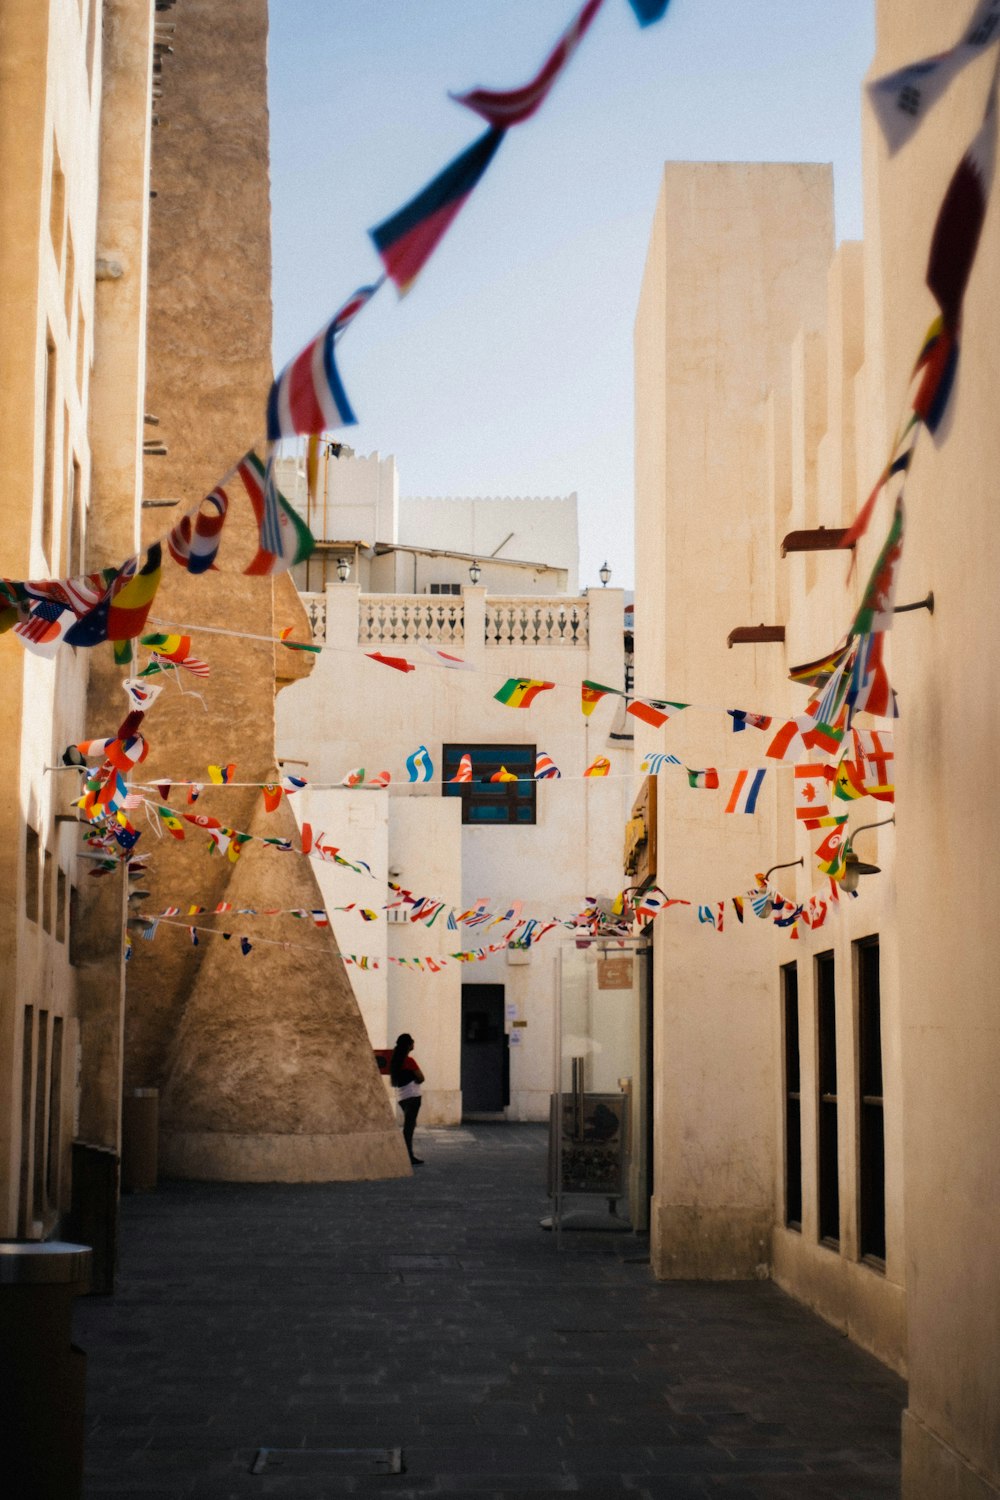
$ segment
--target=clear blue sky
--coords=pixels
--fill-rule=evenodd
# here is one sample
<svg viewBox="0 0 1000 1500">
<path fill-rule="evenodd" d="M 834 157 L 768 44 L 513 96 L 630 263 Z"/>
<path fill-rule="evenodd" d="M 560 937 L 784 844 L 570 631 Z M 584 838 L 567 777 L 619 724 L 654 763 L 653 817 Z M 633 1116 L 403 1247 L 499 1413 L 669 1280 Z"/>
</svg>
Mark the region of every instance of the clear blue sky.
<svg viewBox="0 0 1000 1500">
<path fill-rule="evenodd" d="M 641 31 L 626 0 L 607 1 L 543 109 L 509 133 L 493 164 L 405 300 L 387 284 L 338 345 L 340 369 L 360 423 L 343 435 L 358 451 L 396 455 L 403 495 L 580 495 L 581 584 L 593 584 L 606 555 L 617 585 L 633 583 L 632 326 L 662 164 L 666 159 L 833 161 L 839 238 L 861 237 L 860 86 L 874 49 L 873 0 L 673 0 L 664 21 Z M 274 354 L 277 368 L 299 349 L 352 290 L 381 271 L 366 230 L 402 205 L 485 128 L 479 118 L 446 97 L 475 85 L 509 89 L 529 80 L 581 0 L 270 0 L 270 81 L 274 278 Z"/>
</svg>

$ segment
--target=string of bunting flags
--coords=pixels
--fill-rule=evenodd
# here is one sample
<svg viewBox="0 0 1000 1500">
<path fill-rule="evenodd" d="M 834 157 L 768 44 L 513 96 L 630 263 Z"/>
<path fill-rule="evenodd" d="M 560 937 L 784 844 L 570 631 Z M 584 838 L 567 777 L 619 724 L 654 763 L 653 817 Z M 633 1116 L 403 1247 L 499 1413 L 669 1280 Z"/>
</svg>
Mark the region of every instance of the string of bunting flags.
<svg viewBox="0 0 1000 1500">
<path fill-rule="evenodd" d="M 161 580 L 164 549 L 175 563 L 194 577 L 214 571 L 231 500 L 227 487 L 237 477 L 253 510 L 258 532 L 258 550 L 243 571 L 248 576 L 276 576 L 306 559 L 315 548 L 312 533 L 277 488 L 274 467 L 277 445 L 283 438 L 306 436 L 310 443 L 307 468 L 311 493 L 318 470 L 318 442 L 321 435 L 357 422 L 335 362 L 335 344 L 389 277 L 401 293 L 408 290 L 492 161 L 509 128 L 531 117 L 542 103 L 593 21 L 604 0 L 587 0 L 531 83 L 522 88 L 503 92 L 476 89 L 451 97 L 489 121 L 489 130 L 401 209 L 369 232 L 385 274 L 355 291 L 309 343 L 282 370 L 272 384 L 265 405 L 265 448 L 262 456 L 253 444 L 203 499 L 188 509 L 167 533 L 118 566 L 68 578 L 33 580 L 0 578 L 0 633 L 10 630 L 28 651 L 50 658 L 63 644 L 89 648 L 110 641 L 120 663 L 132 657 L 131 642 L 142 634 Z M 628 0 L 641 26 L 662 19 L 670 0 Z"/>
</svg>

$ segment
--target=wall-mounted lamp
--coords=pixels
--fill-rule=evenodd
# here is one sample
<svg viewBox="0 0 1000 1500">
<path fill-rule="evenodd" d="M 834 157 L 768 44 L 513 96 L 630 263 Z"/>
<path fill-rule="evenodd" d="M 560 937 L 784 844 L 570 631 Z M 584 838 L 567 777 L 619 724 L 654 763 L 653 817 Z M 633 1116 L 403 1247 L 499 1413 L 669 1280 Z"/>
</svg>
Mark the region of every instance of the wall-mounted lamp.
<svg viewBox="0 0 1000 1500">
<path fill-rule="evenodd" d="M 473 586 L 478 585 L 482 571 L 478 561 L 474 560 L 469 567 L 469 577 Z"/>
<path fill-rule="evenodd" d="M 345 583 L 349 578 L 351 569 L 349 560 L 342 556 L 337 559 L 336 570 L 338 579 L 341 583 Z"/>
<path fill-rule="evenodd" d="M 598 572 L 602 587 L 606 587 L 611 578 L 611 570 L 606 560 Z"/>
<path fill-rule="evenodd" d="M 861 832 L 895 823 L 894 816 L 877 822 L 860 826 L 852 832 L 848 840 L 844 855 L 845 871 L 840 884 L 842 889 L 849 894 L 856 892 L 860 876 L 881 873 L 880 867 L 860 860 L 853 850 L 853 841 Z"/>
<path fill-rule="evenodd" d="M 765 887 L 767 887 L 769 878 L 774 871 L 787 868 L 791 868 L 804 865 L 804 856 L 800 856 L 797 860 L 789 862 L 776 864 L 768 869 L 764 874 L 763 878 Z M 768 914 L 773 910 L 774 904 L 772 900 L 768 897 L 766 905 L 766 910 Z"/>
</svg>

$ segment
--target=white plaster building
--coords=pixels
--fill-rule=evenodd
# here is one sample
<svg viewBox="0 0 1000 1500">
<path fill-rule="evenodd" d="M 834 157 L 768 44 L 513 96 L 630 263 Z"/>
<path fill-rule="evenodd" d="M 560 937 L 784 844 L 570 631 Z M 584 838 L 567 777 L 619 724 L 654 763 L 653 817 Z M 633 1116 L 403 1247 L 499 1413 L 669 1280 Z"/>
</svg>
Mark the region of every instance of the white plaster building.
<svg viewBox="0 0 1000 1500">
<path fill-rule="evenodd" d="M 442 544 L 449 534 L 433 517 L 454 511 L 458 550 L 411 544 L 372 558 L 356 552 L 362 584 L 343 582 L 328 576 L 325 590 L 303 595 L 323 651 L 308 682 L 286 689 L 278 703 L 278 751 L 288 771 L 305 776 L 311 787 L 293 798 L 296 814 L 347 856 L 370 864 L 375 881 L 328 863 L 315 865 L 340 948 L 379 965 L 348 968 L 374 1046 L 383 1047 L 408 1030 L 427 1078 L 422 1123 L 456 1123 L 469 1112 L 547 1119 L 553 1074 L 553 1030 L 559 934 L 555 931 L 526 951 L 501 951 L 473 964 L 451 961 L 438 973 L 400 968 L 386 959 L 407 956 L 433 958 L 494 943 L 506 927 L 447 929 L 447 908 L 462 912 L 483 897 L 498 914 L 520 901 L 523 916 L 546 920 L 574 916 L 587 894 L 614 894 L 621 886 L 621 832 L 631 794 L 629 740 L 608 741 L 617 700 L 606 699 L 589 718 L 582 715 L 580 685 L 585 678 L 624 688 L 623 601 L 621 590 L 603 589 L 581 597 L 563 591 L 576 574 L 576 497 L 555 501 L 398 501 L 391 459 L 338 459 L 338 484 L 353 472 L 359 477 L 355 500 L 326 515 L 326 532 L 368 529 L 368 543 L 398 514 L 400 535 L 408 512 Z M 462 753 L 471 753 L 477 780 L 504 765 L 531 777 L 537 752 L 546 752 L 563 773 L 559 780 L 521 781 L 511 791 L 486 789 L 491 807 L 464 806 L 462 795 L 443 795 L 442 775 L 450 778 Z M 446 910 L 433 926 L 385 919 L 386 883 L 390 879 L 415 893 L 445 900 Z M 507 708 L 492 696 L 507 678 L 521 676 L 556 683 L 526 710 Z M 484 581 L 473 587 L 467 575 L 480 543 L 496 547 L 512 532 L 533 562 L 481 562 Z M 357 766 L 393 774 L 389 791 L 339 789 L 335 784 Z M 405 759 L 423 743 L 431 754 L 434 781 L 409 785 Z M 426 645 L 455 653 L 475 670 L 448 670 L 422 650 Z M 367 659 L 371 651 L 408 658 L 417 670 L 403 674 Z M 333 909 L 352 901 L 379 912 L 373 923 Z M 584 779 L 583 772 L 599 754 L 612 762 L 609 777 Z M 538 510 L 538 539 L 556 558 L 550 566 L 531 529 L 531 506 Z M 285 494 L 296 492 L 290 465 L 280 480 Z M 454 584 L 461 592 L 438 592 L 433 583 Z M 395 581 L 416 578 L 418 591 Z M 353 506 L 359 524 L 344 522 Z"/>
</svg>

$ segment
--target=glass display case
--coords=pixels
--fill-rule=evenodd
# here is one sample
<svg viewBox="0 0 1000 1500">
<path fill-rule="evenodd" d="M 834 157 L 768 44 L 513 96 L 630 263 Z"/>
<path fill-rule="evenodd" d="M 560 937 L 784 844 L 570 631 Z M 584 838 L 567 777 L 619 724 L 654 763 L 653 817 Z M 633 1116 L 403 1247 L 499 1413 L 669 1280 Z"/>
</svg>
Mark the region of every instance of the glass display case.
<svg viewBox="0 0 1000 1500">
<path fill-rule="evenodd" d="M 554 1204 L 550 1223 L 559 1238 L 568 1230 L 644 1231 L 648 1226 L 651 1162 L 650 1140 L 651 1036 L 650 985 L 651 946 L 646 938 L 595 937 L 568 942 L 561 947 L 556 1010 L 556 1047 L 549 1136 L 549 1192 Z"/>
</svg>

